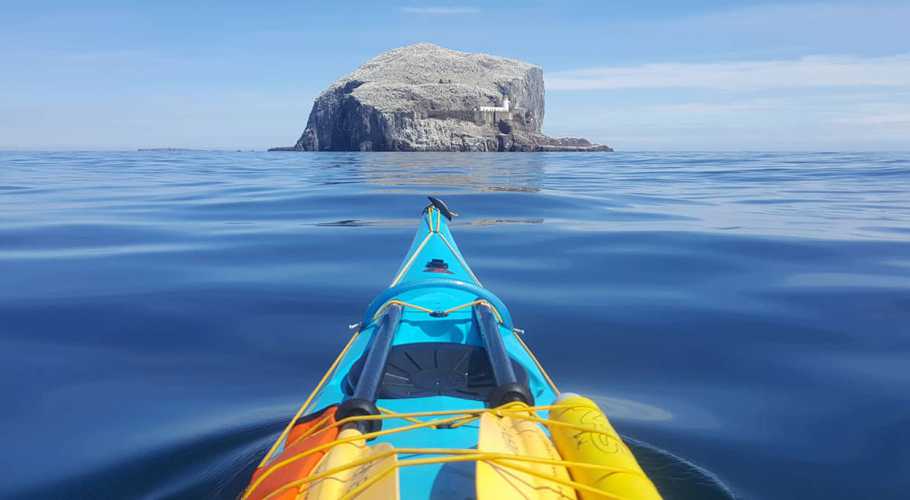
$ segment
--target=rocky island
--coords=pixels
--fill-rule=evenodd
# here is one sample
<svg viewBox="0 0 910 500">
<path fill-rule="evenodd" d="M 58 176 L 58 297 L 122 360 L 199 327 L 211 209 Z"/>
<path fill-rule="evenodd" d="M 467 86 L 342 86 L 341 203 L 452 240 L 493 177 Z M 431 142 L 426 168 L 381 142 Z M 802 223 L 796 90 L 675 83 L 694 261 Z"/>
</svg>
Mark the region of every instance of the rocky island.
<svg viewBox="0 0 910 500">
<path fill-rule="evenodd" d="M 544 84 L 542 68 L 525 62 L 482 54 L 459 52 L 428 43 L 422 43 L 387 51 L 369 61 L 352 73 L 336 81 L 316 99 L 303 134 L 294 146 L 275 148 L 271 151 L 613 151 L 607 146 L 594 144 L 582 138 L 551 138 L 541 133 L 544 116 Z"/>
</svg>

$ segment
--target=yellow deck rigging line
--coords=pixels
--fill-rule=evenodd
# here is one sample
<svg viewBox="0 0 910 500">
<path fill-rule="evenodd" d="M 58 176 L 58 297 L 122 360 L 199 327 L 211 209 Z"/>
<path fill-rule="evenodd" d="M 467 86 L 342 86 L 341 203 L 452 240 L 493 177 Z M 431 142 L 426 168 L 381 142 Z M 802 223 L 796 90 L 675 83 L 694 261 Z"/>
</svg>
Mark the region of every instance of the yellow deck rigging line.
<svg viewBox="0 0 910 500">
<path fill-rule="evenodd" d="M 435 208 L 431 206 L 427 208 L 427 223 L 429 231 L 425 237 L 421 242 L 415 251 L 395 277 L 390 287 L 396 286 L 407 272 L 420 253 L 436 231 L 434 229 L 432 219 L 432 215 L 435 210 Z"/>
<path fill-rule="evenodd" d="M 316 446 L 305 451 L 292 456 L 271 465 L 248 487 L 242 498 L 245 499 L 268 477 L 276 470 L 296 461 L 323 450 L 328 449 L 339 444 L 371 439 L 391 434 L 422 428 L 431 427 L 457 420 L 462 417 L 455 417 L 447 419 L 441 419 L 403 427 L 359 435 L 349 438 L 337 439 L 331 442 Z M 389 417 L 397 418 L 400 416 L 382 415 L 368 415 L 370 416 L 352 417 L 344 419 L 335 423 L 332 427 L 338 426 L 361 420 L 379 419 Z"/>
<path fill-rule="evenodd" d="M 437 234 L 443 242 L 444 242 L 451 252 L 459 261 L 462 266 L 479 286 L 482 286 L 482 284 L 470 267 L 461 255 L 447 239 L 440 233 Z"/>
<path fill-rule="evenodd" d="M 393 454 L 404 455 L 448 455 L 443 457 L 420 459 L 402 460 L 395 466 L 381 472 L 348 493 L 344 498 L 352 498 L 393 470 L 399 467 L 467 461 L 490 461 L 499 466 L 508 468 L 579 490 L 595 493 L 609 499 L 623 500 L 624 497 L 614 496 L 586 485 L 570 480 L 561 480 L 534 470 L 521 467 L 511 462 L 523 462 L 586 468 L 604 471 L 607 475 L 618 474 L 629 474 L 646 477 L 640 471 L 616 467 L 573 461 L 495 452 L 482 452 L 475 449 L 441 448 L 397 448 L 386 452 L 355 460 L 340 466 L 298 480 L 290 481 L 263 498 L 271 498 L 288 489 L 302 486 L 359 466 L 372 461 L 378 461 Z M 344 439 L 328 445 L 341 444 Z M 366 435 L 351 440 L 363 440 Z"/>
<path fill-rule="evenodd" d="M 601 495 L 601 498 L 612 500 L 626 500 L 625 497 L 616 496 L 572 480 L 562 480 L 509 462 L 525 462 L 590 468 L 604 471 L 610 474 L 629 474 L 642 475 L 636 471 L 614 468 L 602 465 L 500 453 L 482 452 L 472 449 L 435 449 L 400 448 L 352 461 L 347 464 L 287 483 L 264 497 L 264 500 L 270 499 L 291 488 L 297 488 L 324 479 L 337 473 L 394 455 L 402 454 L 413 455 L 423 454 L 448 455 L 444 457 L 402 460 L 395 466 L 382 471 L 366 480 L 340 499 L 351 499 L 395 469 L 411 466 L 470 461 L 485 461 L 557 483 L 571 488 Z"/>
<path fill-rule="evenodd" d="M 348 442 L 371 439 L 382 436 L 423 428 L 433 428 L 458 427 L 477 420 L 484 413 L 522 418 L 541 425 L 565 427 L 604 435 L 608 439 L 613 438 L 604 431 L 586 426 L 553 421 L 536 416 L 535 412 L 570 408 L 570 406 L 558 404 L 516 408 L 504 407 L 489 409 L 433 411 L 398 413 L 382 408 L 383 414 L 352 417 L 338 421 L 327 427 L 315 426 L 301 438 L 357 421 L 385 419 L 399 419 L 411 422 L 412 425 L 365 434 L 349 439 L 338 439 L 297 454 L 270 466 L 244 493 L 242 498 L 246 499 L 268 476 L 278 469 L 312 454 Z M 502 460 L 531 462 L 545 460 L 538 457 L 532 457 L 479 452 L 475 450 L 406 448 L 393 450 L 393 453 L 449 455 L 435 458 L 404 460 L 374 476 L 347 494 L 344 498 L 352 498 L 395 469 L 409 466 L 460 461 L 485 461 L 580 490 L 600 494 L 604 499 L 625 500 L 573 481 L 563 481 L 511 463 L 503 463 Z M 352 336 L 258 466 L 265 466 L 299 419 L 305 412 L 352 346 L 360 333 L 359 329 Z M 338 468 L 292 482 L 269 494 L 266 499 L 295 485 L 300 486 L 334 474 L 347 468 L 362 465 L 360 460 Z M 555 393 L 559 394 L 557 387 L 534 354 L 520 336 L 513 332 L 514 336 L 535 364 Z M 599 468 L 610 473 L 642 474 L 637 471 L 612 468 L 591 464 L 585 464 L 562 460 L 549 462 L 557 465 Z M 501 324 L 502 319 L 495 307 L 484 300 L 479 299 L 441 311 L 447 314 L 480 304 L 488 305 Z M 394 299 L 381 306 L 377 314 L 377 318 L 391 303 L 428 313 L 436 312 L 431 309 Z M 393 284 L 397 284 L 435 231 L 431 231 L 422 242 Z M 438 417 L 450 416 L 422 422 L 416 417 Z M 430 207 L 428 224 L 432 230 L 432 215 L 436 210 Z M 379 460 L 388 454 L 378 454 L 366 460 Z M 441 219 L 441 212 L 437 220 L 437 232 Z"/>
<path fill-rule="evenodd" d="M 297 421 L 304 413 L 312 401 L 332 374 L 353 344 L 360 333 L 359 328 L 351 337 L 343 349 L 335 359 L 316 386 L 311 392 L 305 401 L 274 443 L 260 463 L 258 467 L 264 466 L 272 456 L 280 444 L 287 436 Z"/>
<path fill-rule="evenodd" d="M 445 316 L 463 309 L 477 305 L 485 305 L 489 307 L 499 324 L 503 324 L 502 317 L 497 309 L 489 302 L 483 299 L 478 299 L 440 311 L 435 311 L 429 308 L 397 299 L 391 299 L 378 308 L 372 319 L 374 321 L 378 320 L 385 312 L 388 307 L 392 305 L 399 305 L 403 307 L 413 309 L 430 314 L 438 312 Z"/>
<path fill-rule="evenodd" d="M 288 448 L 314 434 L 318 431 L 322 430 L 322 425 L 326 423 L 331 417 L 330 415 L 326 415 L 321 418 L 308 429 L 300 436 L 293 441 L 289 443 L 287 443 L 285 447 Z"/>
<path fill-rule="evenodd" d="M 556 385 L 530 348 L 527 345 L 518 333 L 513 331 L 513 335 L 518 341 L 535 364 L 540 372 L 544 377 L 551 388 L 558 397 L 560 392 Z"/>
<path fill-rule="evenodd" d="M 443 428 L 447 425 L 461 421 L 467 416 L 479 417 L 480 414 L 489 413 L 499 416 L 509 416 L 513 418 L 524 418 L 538 423 L 576 429 L 580 431 L 600 434 L 609 439 L 613 438 L 605 430 L 587 426 L 553 421 L 530 415 L 529 412 L 557 409 L 583 408 L 579 406 L 567 405 L 544 405 L 530 407 L 523 405 L 508 405 L 498 408 L 433 411 L 372 415 L 356 416 L 342 419 L 318 432 L 335 427 L 341 427 L 347 424 L 359 421 L 413 418 L 424 416 L 455 416 L 416 423 L 402 427 L 361 434 L 350 438 L 337 439 L 294 455 L 272 465 L 266 470 L 247 489 L 241 498 L 247 499 L 259 485 L 276 470 L 313 454 L 330 448 L 337 445 L 351 442 L 371 440 L 375 438 L 422 428 Z M 619 472 L 642 475 L 639 471 L 618 469 L 612 472 Z M 567 466 L 576 466 L 575 462 L 560 460 L 559 464 Z M 533 457 L 523 457 L 516 455 L 508 455 L 508 459 L 515 460 L 519 457 L 527 459 L 537 459 Z M 589 464 L 588 467 L 602 467 Z M 476 450 L 470 450 L 480 455 Z M 303 478 L 311 481 L 315 479 Z M 575 489 L 587 489 L 581 487 Z"/>
<path fill-rule="evenodd" d="M 408 260 L 396 276 L 392 283 L 390 287 L 396 286 L 407 272 L 420 253 L 431 238 L 433 233 L 431 232 L 426 234 L 426 236 L 415 251 Z"/>
<path fill-rule="evenodd" d="M 368 463 L 399 455 L 437 455 L 433 457 L 400 460 L 359 484 L 342 496 L 342 500 L 350 500 L 399 468 L 433 464 L 474 461 L 506 468 L 610 500 L 628 500 L 576 481 L 544 474 L 534 468 L 524 467 L 515 463 L 543 464 L 592 469 L 605 472 L 606 477 L 615 474 L 629 474 L 648 478 L 641 470 L 567 460 L 472 449 L 442 448 L 393 448 L 366 456 L 285 484 L 264 497 L 272 498 L 291 488 L 298 488 L 298 493 L 305 494 L 309 485 Z M 300 452 L 268 466 L 256 480 L 246 488 L 241 498 L 246 499 L 275 471 L 306 457 L 342 444 L 364 442 L 380 437 L 424 428 L 437 429 L 457 427 L 476 421 L 484 414 L 525 420 L 535 425 L 567 428 L 586 433 L 600 434 L 606 439 L 622 441 L 603 429 L 574 423 L 556 421 L 538 416 L 538 411 L 565 410 L 587 407 L 568 404 L 529 406 L 519 403 L 513 403 L 496 408 L 399 413 L 379 407 L 381 414 L 349 417 L 323 427 L 329 416 L 325 416 L 295 441 L 358 421 L 400 419 L 411 424 L 399 427 L 337 439 Z M 298 421 L 303 416 L 362 332 L 357 329 L 259 464 L 258 468 L 265 467 Z M 443 214 L 431 205 L 427 210 L 426 220 L 429 231 L 394 279 L 391 286 L 395 286 L 402 280 L 435 233 L 440 238 L 476 282 L 480 283 L 460 254 L 440 231 Z M 381 306 L 373 319 L 377 319 L 390 305 L 395 304 L 430 314 L 437 313 L 448 314 L 481 304 L 488 306 L 499 323 L 503 323 L 501 316 L 494 306 L 484 299 L 477 299 L 440 312 L 393 298 Z M 560 391 L 537 358 L 518 333 L 513 330 L 513 335 L 534 363 L 557 396 Z M 419 417 L 432 417 L 432 420 L 420 420 Z"/>
<path fill-rule="evenodd" d="M 429 231 L 408 260 L 407 260 L 393 280 L 390 287 L 396 286 L 410 269 L 414 262 L 427 244 L 434 235 L 440 238 L 467 272 L 478 285 L 482 286 L 480 281 L 461 255 L 440 231 L 442 217 L 442 213 L 434 207 L 431 206 L 427 208 L 427 222 Z M 433 220 L 434 214 L 436 214 L 435 226 Z"/>
</svg>

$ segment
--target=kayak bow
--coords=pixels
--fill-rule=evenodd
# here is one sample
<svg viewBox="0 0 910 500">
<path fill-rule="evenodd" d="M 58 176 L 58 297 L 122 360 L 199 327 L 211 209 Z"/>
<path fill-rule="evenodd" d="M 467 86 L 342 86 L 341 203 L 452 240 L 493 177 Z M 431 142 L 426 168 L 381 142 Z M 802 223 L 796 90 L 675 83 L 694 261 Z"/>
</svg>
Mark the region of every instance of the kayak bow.
<svg viewBox="0 0 910 500">
<path fill-rule="evenodd" d="M 660 499 L 658 492 L 600 409 L 588 398 L 560 392 L 519 334 L 503 301 L 483 286 L 460 253 L 447 224 L 456 214 L 442 201 L 431 197 L 408 253 L 390 285 L 372 301 L 355 333 L 256 469 L 242 498 L 291 500 L 476 498 L 485 499 Z"/>
</svg>

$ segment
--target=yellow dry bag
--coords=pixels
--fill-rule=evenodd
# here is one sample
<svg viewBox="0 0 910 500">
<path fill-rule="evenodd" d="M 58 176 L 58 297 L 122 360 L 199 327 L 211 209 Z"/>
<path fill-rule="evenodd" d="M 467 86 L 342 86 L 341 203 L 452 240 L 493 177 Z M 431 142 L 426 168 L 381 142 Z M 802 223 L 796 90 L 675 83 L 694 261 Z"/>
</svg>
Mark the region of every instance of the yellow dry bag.
<svg viewBox="0 0 910 500">
<path fill-rule="evenodd" d="M 601 500 L 605 498 L 620 498 L 632 500 L 661 500 L 660 496 L 654 485 L 641 469 L 634 456 L 597 405 L 590 399 L 571 393 L 564 393 L 554 404 L 564 407 L 550 410 L 549 419 L 555 423 L 550 426 L 551 435 L 562 458 L 567 461 L 600 466 L 596 468 L 577 465 L 568 467 L 573 480 L 601 491 L 604 495 L 578 490 L 582 500 Z M 596 432 L 583 430 L 587 428 Z"/>
</svg>

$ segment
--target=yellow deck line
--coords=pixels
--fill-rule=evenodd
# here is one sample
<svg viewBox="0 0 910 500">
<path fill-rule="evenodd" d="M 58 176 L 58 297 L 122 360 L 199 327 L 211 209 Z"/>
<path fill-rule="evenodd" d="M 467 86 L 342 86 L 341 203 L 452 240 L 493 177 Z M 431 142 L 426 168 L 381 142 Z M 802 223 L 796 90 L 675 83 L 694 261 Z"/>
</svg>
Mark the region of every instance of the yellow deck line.
<svg viewBox="0 0 910 500">
<path fill-rule="evenodd" d="M 462 266 L 476 283 L 480 286 L 482 286 L 482 284 L 470 267 L 461 255 L 447 239 L 439 232 L 439 236 Z"/>
<path fill-rule="evenodd" d="M 304 413 L 308 408 L 310 404 L 322 388 L 330 376 L 349 350 L 361 332 L 358 330 L 351 337 L 343 349 L 335 359 L 324 375 L 294 416 L 274 443 L 260 463 L 259 468 L 266 464 L 275 452 L 280 443 L 284 441 L 296 422 Z"/>
<path fill-rule="evenodd" d="M 561 393 L 551 378 L 533 352 L 527 345 L 518 333 L 513 330 L 513 335 L 518 341 L 533 361 L 542 375 L 543 375 L 549 385 L 558 397 Z"/>
</svg>

